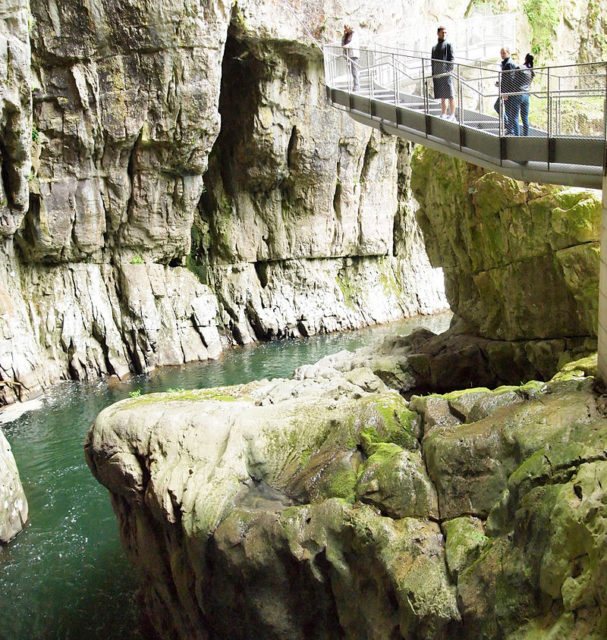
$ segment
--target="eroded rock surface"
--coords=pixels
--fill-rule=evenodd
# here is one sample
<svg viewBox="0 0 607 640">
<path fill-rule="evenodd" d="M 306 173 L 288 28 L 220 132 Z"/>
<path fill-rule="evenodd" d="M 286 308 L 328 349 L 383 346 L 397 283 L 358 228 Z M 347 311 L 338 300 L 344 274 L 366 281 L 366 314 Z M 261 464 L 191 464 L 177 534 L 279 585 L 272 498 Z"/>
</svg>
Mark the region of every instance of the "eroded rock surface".
<svg viewBox="0 0 607 640">
<path fill-rule="evenodd" d="M 418 217 L 432 264 L 443 267 L 447 297 L 453 311 L 464 320 L 466 332 L 495 340 L 563 339 L 597 335 L 601 202 L 596 193 L 544 185 L 522 183 L 496 173 L 487 173 L 462 161 L 419 147 L 415 155 L 412 188 L 420 203 Z"/>
<path fill-rule="evenodd" d="M 2 403 L 24 399 L 64 377 L 83 379 L 109 374 L 119 375 L 214 356 L 226 344 L 352 328 L 446 308 L 441 275 L 429 265 L 408 197 L 408 148 L 358 125 L 325 103 L 321 54 L 310 33 L 337 38 L 343 19 L 353 12 L 340 4 L 329 17 L 320 1 L 297 6 L 218 0 L 182 4 L 171 0 L 106 2 L 96 7 L 80 0 L 0 0 L 0 150 L 2 169 L 0 192 L 0 366 Z M 381 21 L 404 18 L 383 7 Z"/>
<path fill-rule="evenodd" d="M 4 435 L 0 429 L 0 543 L 7 543 L 22 530 L 28 518 L 28 504 L 10 446 Z"/>
<path fill-rule="evenodd" d="M 148 618 L 163 637 L 200 638 L 337 638 L 531 638 L 539 629 L 573 638 L 601 638 L 607 631 L 603 610 L 606 539 L 605 481 L 607 425 L 603 401 L 592 389 L 596 358 L 572 363 L 550 382 L 413 397 L 409 403 L 362 363 L 340 372 L 325 365 L 311 377 L 257 382 L 234 387 L 151 395 L 121 402 L 101 412 L 84 446 L 91 471 L 110 490 L 126 551 L 142 574 L 142 592 Z"/>
</svg>

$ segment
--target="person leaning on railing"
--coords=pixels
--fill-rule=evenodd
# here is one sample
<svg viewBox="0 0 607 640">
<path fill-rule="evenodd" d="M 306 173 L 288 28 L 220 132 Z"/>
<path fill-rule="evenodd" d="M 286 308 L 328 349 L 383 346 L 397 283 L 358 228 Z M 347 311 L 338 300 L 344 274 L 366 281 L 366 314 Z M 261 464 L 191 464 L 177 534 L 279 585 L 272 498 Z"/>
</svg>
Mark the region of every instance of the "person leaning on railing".
<svg viewBox="0 0 607 640">
<path fill-rule="evenodd" d="M 353 28 L 347 24 L 344 28 L 344 31 L 341 42 L 344 54 L 348 61 L 351 70 L 353 82 L 353 91 L 357 91 L 359 88 L 359 64 L 358 64 L 360 53 L 359 36 Z"/>
</svg>

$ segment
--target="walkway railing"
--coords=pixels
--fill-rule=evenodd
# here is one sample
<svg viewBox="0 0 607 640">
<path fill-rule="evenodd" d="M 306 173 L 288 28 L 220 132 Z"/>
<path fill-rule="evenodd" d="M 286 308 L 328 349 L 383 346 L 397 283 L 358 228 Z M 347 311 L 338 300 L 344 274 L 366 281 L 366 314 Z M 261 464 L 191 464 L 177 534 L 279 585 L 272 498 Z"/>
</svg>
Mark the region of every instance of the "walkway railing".
<svg viewBox="0 0 607 640">
<path fill-rule="evenodd" d="M 434 69 L 430 57 L 400 52 L 385 47 L 361 48 L 359 60 L 348 60 L 339 45 L 328 45 L 324 47 L 325 77 L 329 96 L 335 105 L 363 113 L 382 122 L 413 131 L 425 137 L 444 138 L 446 143 L 454 143 L 462 150 L 474 151 L 494 158 L 501 164 L 507 160 L 518 162 L 538 161 L 546 163 L 545 171 L 551 171 L 550 164 L 560 164 L 552 170 L 578 172 L 579 166 L 602 167 L 604 163 L 606 128 L 607 63 L 603 62 L 536 68 L 529 92 L 517 90 L 516 71 L 503 71 L 479 63 L 457 60 L 452 63 L 435 61 Z M 508 134 L 505 118 L 515 100 L 526 100 L 529 95 L 529 136 L 514 141 Z M 434 81 L 448 76 L 451 80 L 456 106 L 456 123 L 439 123 L 441 112 L 440 100 L 434 99 Z M 358 65 L 360 86 L 355 93 L 353 86 L 352 65 Z M 486 137 L 493 138 L 496 142 L 481 142 Z"/>
</svg>

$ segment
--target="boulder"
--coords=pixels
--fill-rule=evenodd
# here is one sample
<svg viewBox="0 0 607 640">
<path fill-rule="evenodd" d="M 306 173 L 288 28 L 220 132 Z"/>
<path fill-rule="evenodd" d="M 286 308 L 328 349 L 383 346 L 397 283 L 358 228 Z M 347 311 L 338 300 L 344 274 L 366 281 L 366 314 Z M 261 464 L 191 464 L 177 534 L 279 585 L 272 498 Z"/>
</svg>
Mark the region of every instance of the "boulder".
<svg viewBox="0 0 607 640">
<path fill-rule="evenodd" d="M 544 185 L 522 183 L 493 172 L 486 172 L 464 162 L 418 146 L 412 162 L 412 189 L 420 204 L 417 214 L 432 265 L 444 269 L 447 298 L 454 313 L 465 321 L 476 335 L 495 340 L 553 340 L 597 335 L 599 253 L 601 201 L 595 192 Z"/>
<path fill-rule="evenodd" d="M 7 543 L 21 531 L 28 519 L 28 504 L 25 496 L 11 448 L 2 431 L 0 429 L 0 543 Z"/>
<path fill-rule="evenodd" d="M 292 380 L 263 381 L 232 387 L 151 395 L 125 400 L 101 412 L 87 438 L 84 451 L 92 472 L 110 491 L 125 550 L 142 575 L 142 599 L 148 619 L 159 635 L 180 638 L 407 638 L 414 639 L 481 638 L 485 640 L 543 637 L 602 638 L 607 631 L 604 615 L 607 511 L 603 486 L 607 486 L 607 403 L 592 390 L 596 359 L 569 363 L 553 380 L 491 390 L 481 388 L 405 400 L 360 363 L 365 359 L 360 352 L 346 372 L 346 357 L 339 353 L 319 368 L 323 376 L 314 377 L 312 369 Z"/>
</svg>

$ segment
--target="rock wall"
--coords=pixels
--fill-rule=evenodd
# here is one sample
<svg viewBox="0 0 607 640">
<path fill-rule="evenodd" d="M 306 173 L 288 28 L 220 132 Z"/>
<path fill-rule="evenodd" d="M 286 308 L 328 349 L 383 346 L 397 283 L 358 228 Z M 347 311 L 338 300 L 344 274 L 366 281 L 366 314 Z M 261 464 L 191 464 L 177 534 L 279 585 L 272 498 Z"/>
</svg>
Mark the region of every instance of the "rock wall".
<svg viewBox="0 0 607 640">
<path fill-rule="evenodd" d="M 602 638 L 607 632 L 604 613 L 606 441 L 605 399 L 592 392 L 596 358 L 574 363 L 548 383 L 532 382 L 522 386 L 468 389 L 444 395 L 414 396 L 409 403 L 385 383 L 381 365 L 366 358 L 364 353 L 343 355 L 340 369 L 328 365 L 302 368 L 293 380 L 262 381 L 234 387 L 151 395 L 121 402 L 101 412 L 85 443 L 87 461 L 98 480 L 110 490 L 126 552 L 142 575 L 142 599 L 148 619 L 161 637 L 197 639 L 218 638 L 382 638 L 488 640 L 543 637 Z"/>
<path fill-rule="evenodd" d="M 329 22 L 320 2 L 277 9 L 274 3 L 234 3 L 218 0 L 182 4 L 164 0 L 146 4 L 133 0 L 91 5 L 80 0 L 0 1 L 0 34 L 2 38 L 0 148 L 2 167 L 1 211 L 3 252 L 0 258 L 0 376 L 0 403 L 23 399 L 65 376 L 83 379 L 216 356 L 223 344 L 355 327 L 446 307 L 440 274 L 431 268 L 415 229 L 411 241 L 394 242 L 395 227 L 412 224 L 412 212 L 399 199 L 398 182 L 409 178 L 400 157 L 410 152 L 392 140 L 368 132 L 325 104 L 322 82 L 322 60 L 307 27 L 324 24 L 334 35 L 341 26 L 341 6 Z"/>
<path fill-rule="evenodd" d="M 320 1 L 206 0 L 192 2 L 117 0 L 96 5 L 80 0 L 0 0 L 0 157 L 2 181 L 0 193 L 0 337 L 0 403 L 27 397 L 62 377 L 86 378 L 137 371 L 218 353 L 218 333 L 224 344 L 350 328 L 445 308 L 440 272 L 430 267 L 414 217 L 408 186 L 410 147 L 362 127 L 325 103 L 321 54 L 314 40 L 335 41 L 345 21 L 357 24 L 364 37 L 411 24 L 412 15 L 424 22 L 460 19 L 475 8 L 468 2 L 365 3 L 362 7 L 339 1 L 328 7 Z M 579 51 L 600 50 L 600 36 L 589 22 L 581 31 Z M 527 29 L 521 29 L 522 49 L 528 49 Z M 187 293 L 182 301 L 170 298 L 176 290 Z"/>
<path fill-rule="evenodd" d="M 596 335 L 597 327 L 601 201 L 595 192 L 521 183 L 494 173 L 486 173 L 470 165 L 420 147 L 415 157 L 412 186 L 420 205 L 418 216 L 432 263 L 444 269 L 447 296 L 452 309 L 462 320 L 466 331 L 490 339 L 513 340 L 577 338 Z"/>
<path fill-rule="evenodd" d="M 327 109 L 324 91 L 322 64 L 319 52 L 295 43 L 262 38 L 241 25 L 248 22 L 248 14 L 229 31 L 224 62 L 220 108 L 222 128 L 210 160 L 196 228 L 194 259 L 209 272 L 208 281 L 218 294 L 227 316 L 223 319 L 242 342 L 270 336 L 301 335 L 389 321 L 405 315 L 432 312 L 442 305 L 440 274 L 432 271 L 413 217 L 413 208 L 402 192 L 411 175 L 407 160 L 412 148 L 357 124 L 336 109 Z"/>
</svg>

